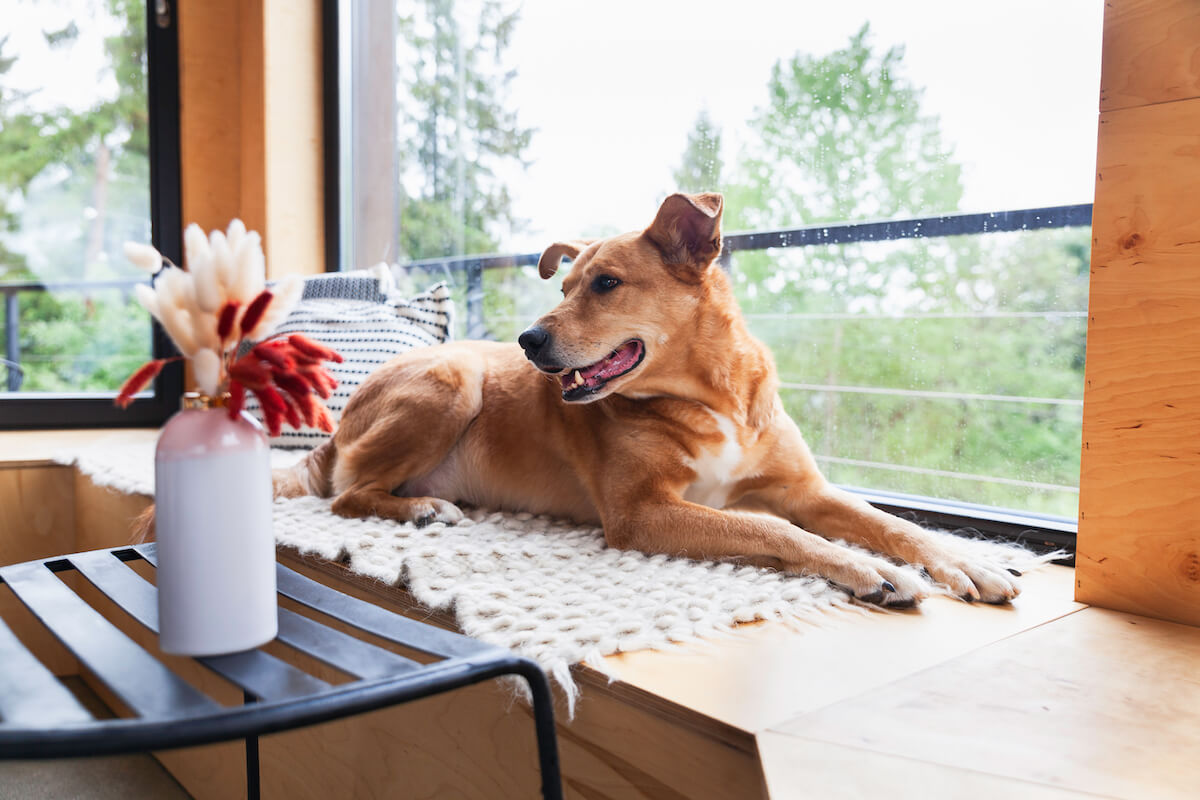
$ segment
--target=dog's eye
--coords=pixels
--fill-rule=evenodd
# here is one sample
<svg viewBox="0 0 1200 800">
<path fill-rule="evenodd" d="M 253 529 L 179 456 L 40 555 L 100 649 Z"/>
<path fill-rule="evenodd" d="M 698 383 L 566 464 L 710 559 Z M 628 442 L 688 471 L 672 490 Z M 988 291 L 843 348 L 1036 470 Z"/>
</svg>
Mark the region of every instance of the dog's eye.
<svg viewBox="0 0 1200 800">
<path fill-rule="evenodd" d="M 595 278 L 592 283 L 592 290 L 598 293 L 605 293 L 610 291 L 618 286 L 622 283 L 620 279 L 607 275 L 600 275 Z"/>
</svg>

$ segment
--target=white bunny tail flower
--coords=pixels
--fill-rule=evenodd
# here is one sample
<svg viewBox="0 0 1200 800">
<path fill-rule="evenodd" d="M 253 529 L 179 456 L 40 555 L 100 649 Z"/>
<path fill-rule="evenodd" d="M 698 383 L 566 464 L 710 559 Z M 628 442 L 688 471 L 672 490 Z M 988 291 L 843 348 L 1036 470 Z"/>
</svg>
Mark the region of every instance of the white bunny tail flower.
<svg viewBox="0 0 1200 800">
<path fill-rule="evenodd" d="M 195 294 L 196 304 L 201 311 L 210 314 L 214 314 L 223 306 L 225 294 L 216 274 L 216 268 L 210 258 L 203 258 L 189 264 L 189 273 L 192 277 Z"/>
<path fill-rule="evenodd" d="M 303 279 L 296 275 L 289 275 L 277 282 L 271 289 L 273 296 L 271 301 L 258 324 L 246 335 L 252 341 L 260 341 L 270 336 L 296 305 L 302 296 L 304 285 Z"/>
<path fill-rule="evenodd" d="M 218 352 L 222 350 L 221 344 L 217 329 L 218 319 L 215 314 L 204 312 L 197 307 L 193 307 L 190 314 L 191 328 L 195 345 L 199 349 L 207 348 Z"/>
<path fill-rule="evenodd" d="M 196 351 L 192 358 L 193 376 L 202 393 L 211 396 L 216 396 L 220 385 L 221 359 L 219 355 L 214 349 L 202 348 Z"/>
<path fill-rule="evenodd" d="M 240 246 L 247 232 L 245 225 L 240 219 L 234 218 L 227 227 L 226 236 L 230 248 L 235 254 Z"/>
<path fill-rule="evenodd" d="M 180 269 L 174 268 L 168 268 L 161 273 L 157 282 L 157 290 L 159 295 L 160 305 L 172 305 L 178 308 L 190 310 L 195 304 L 195 297 L 194 284 L 190 274 Z"/>
<path fill-rule="evenodd" d="M 190 316 L 186 311 L 171 303 L 160 303 L 160 314 L 158 318 L 166 332 L 184 356 L 191 357 L 197 349 Z"/>
<path fill-rule="evenodd" d="M 192 263 L 200 261 L 210 261 L 212 257 L 211 249 L 207 237 L 202 229 L 195 222 L 188 225 L 184 232 L 185 262 L 191 270 Z"/>
<path fill-rule="evenodd" d="M 224 288 L 227 297 L 231 297 L 230 290 L 236 280 L 236 265 L 233 257 L 233 253 L 224 234 L 220 231 L 212 231 L 210 238 L 210 244 L 213 262 L 219 282 Z"/>
<path fill-rule="evenodd" d="M 163 267 L 163 258 L 157 249 L 149 245 L 128 241 L 123 246 L 124 256 L 135 266 L 142 270 L 151 274 L 157 273 Z"/>
<path fill-rule="evenodd" d="M 159 316 L 159 309 L 158 298 L 153 288 L 146 284 L 137 284 L 134 289 L 135 297 L 139 304 L 152 316 L 157 319 Z"/>
<path fill-rule="evenodd" d="M 244 304 L 253 300 L 265 287 L 265 261 L 261 245 L 261 240 L 257 232 L 250 232 L 243 237 L 238 247 L 234 252 L 234 259 L 236 266 L 236 281 L 230 289 L 230 296 Z"/>
</svg>

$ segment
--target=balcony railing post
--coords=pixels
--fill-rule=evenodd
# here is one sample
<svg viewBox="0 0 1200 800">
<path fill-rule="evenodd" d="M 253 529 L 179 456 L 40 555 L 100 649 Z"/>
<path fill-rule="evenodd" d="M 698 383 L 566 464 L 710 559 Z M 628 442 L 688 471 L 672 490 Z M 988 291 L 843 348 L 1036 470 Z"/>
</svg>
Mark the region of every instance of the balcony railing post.
<svg viewBox="0 0 1200 800">
<path fill-rule="evenodd" d="M 7 361 L 7 387 L 9 392 L 15 392 L 19 390 L 22 382 L 22 376 L 18 366 L 20 362 L 19 329 L 19 310 L 18 295 L 16 291 L 5 289 L 5 317 L 4 322 L 6 337 L 5 357 Z"/>
<path fill-rule="evenodd" d="M 484 294 L 483 287 L 483 266 L 480 259 L 472 259 L 465 264 L 466 275 L 467 339 L 483 339 L 487 332 L 484 322 L 483 305 Z"/>
</svg>

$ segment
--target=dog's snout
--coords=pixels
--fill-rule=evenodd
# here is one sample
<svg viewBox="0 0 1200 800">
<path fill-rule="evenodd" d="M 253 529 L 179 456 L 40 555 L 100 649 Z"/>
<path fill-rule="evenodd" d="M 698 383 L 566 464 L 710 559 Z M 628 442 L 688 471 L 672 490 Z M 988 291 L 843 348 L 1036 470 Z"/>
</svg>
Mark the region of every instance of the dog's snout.
<svg viewBox="0 0 1200 800">
<path fill-rule="evenodd" d="M 535 325 L 522 332 L 518 338 L 518 342 L 530 359 L 537 357 L 546 345 L 550 338 L 549 333 L 542 327 Z"/>
</svg>

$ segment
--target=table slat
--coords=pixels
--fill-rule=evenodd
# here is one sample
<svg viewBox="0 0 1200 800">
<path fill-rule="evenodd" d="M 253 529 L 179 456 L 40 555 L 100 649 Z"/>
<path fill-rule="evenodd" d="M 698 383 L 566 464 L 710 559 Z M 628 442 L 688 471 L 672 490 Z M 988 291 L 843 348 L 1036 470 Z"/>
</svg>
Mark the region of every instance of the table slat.
<svg viewBox="0 0 1200 800">
<path fill-rule="evenodd" d="M 34 562 L 0 568 L 0 574 L 16 595 L 78 659 L 118 696 L 123 703 L 140 716 L 151 718 L 168 718 L 216 712 L 222 707 L 178 677 L 113 625 L 78 596 L 43 564 Z"/>
<path fill-rule="evenodd" d="M 495 646 L 391 612 L 379 606 L 345 594 L 299 574 L 281 565 L 277 565 L 277 584 L 281 594 L 334 618 L 385 639 L 423 652 L 442 657 L 464 657 L 497 651 Z"/>
<path fill-rule="evenodd" d="M 53 728 L 62 725 L 93 721 L 93 717 L 74 696 L 20 641 L 4 622 L 0 619 L 0 729 L 7 725 L 42 728 Z"/>
<path fill-rule="evenodd" d="M 333 688 L 327 683 L 267 653 L 256 649 L 243 652 L 196 659 L 201 663 L 261 700 L 282 700 L 295 697 L 304 697 Z M 91 551 L 70 556 L 69 560 L 90 582 L 143 625 L 155 633 L 159 631 L 156 588 L 109 551 Z"/>
<path fill-rule="evenodd" d="M 278 640 L 312 656 L 327 664 L 358 678 L 383 678 L 416 671 L 422 667 L 420 663 L 374 645 L 338 630 L 328 627 L 300 614 L 281 608 L 279 612 L 279 627 Z"/>
<path fill-rule="evenodd" d="M 282 565 L 277 565 L 277 585 L 279 593 L 293 600 L 354 627 L 398 644 L 440 657 L 468 657 L 476 655 L 494 655 L 505 650 L 478 640 L 394 613 L 374 604 L 352 597 L 302 575 Z M 151 563 L 156 563 L 156 544 L 150 543 L 134 548 Z"/>
</svg>

